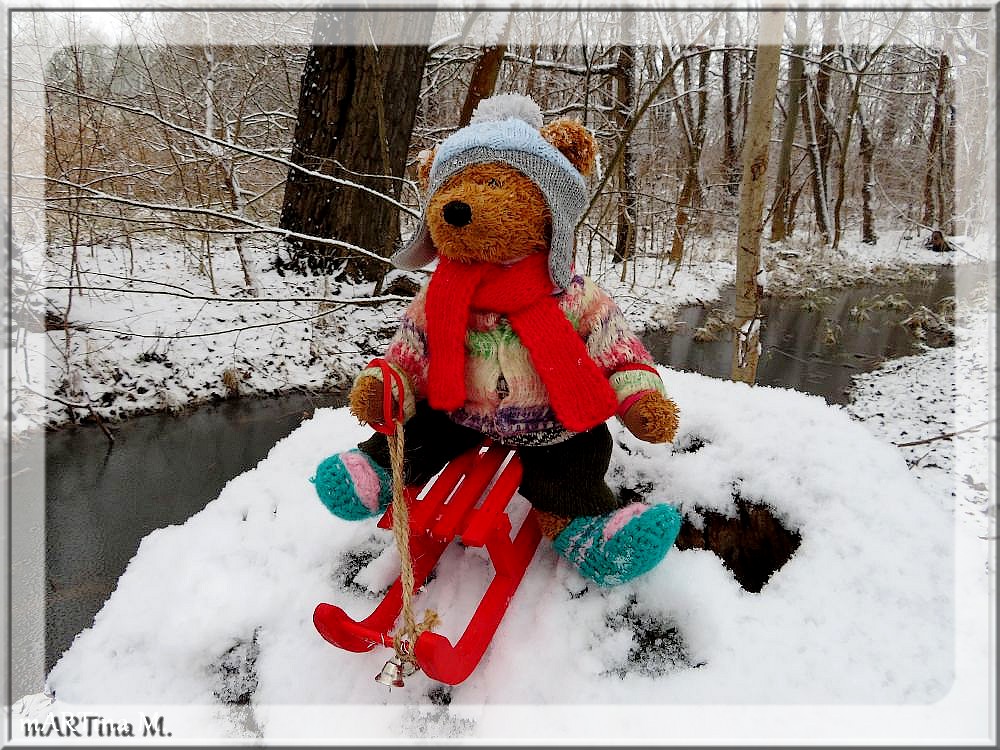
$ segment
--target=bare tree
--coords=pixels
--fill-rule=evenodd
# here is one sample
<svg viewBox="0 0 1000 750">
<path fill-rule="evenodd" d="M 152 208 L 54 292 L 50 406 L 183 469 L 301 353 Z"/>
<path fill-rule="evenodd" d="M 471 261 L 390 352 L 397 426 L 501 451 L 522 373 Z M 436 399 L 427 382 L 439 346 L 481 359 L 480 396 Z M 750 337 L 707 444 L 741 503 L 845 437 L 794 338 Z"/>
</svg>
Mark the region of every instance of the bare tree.
<svg viewBox="0 0 1000 750">
<path fill-rule="evenodd" d="M 867 75 L 889 44 L 905 16 L 900 15 L 896 24 L 877 47 L 871 49 L 858 45 L 852 45 L 847 53 L 840 56 L 845 68 L 845 77 L 849 80 L 852 74 L 854 79 L 850 86 L 850 92 L 842 132 L 838 135 L 839 154 L 837 165 L 837 191 L 833 211 L 833 232 L 832 247 L 838 249 L 842 234 L 842 208 L 845 197 L 847 175 L 846 168 L 851 141 L 853 123 L 859 112 L 862 92 Z M 867 145 L 869 150 L 868 154 L 862 156 L 862 162 L 866 159 L 871 160 L 871 142 L 869 137 Z M 863 118 L 859 118 L 860 123 L 864 123 Z"/>
<path fill-rule="evenodd" d="M 793 222 L 791 181 L 792 177 L 791 160 L 804 86 L 804 59 L 807 16 L 806 11 L 800 10 L 797 15 L 796 28 L 796 43 L 792 48 L 792 52 L 788 64 L 788 84 L 785 103 L 785 119 L 778 163 L 777 181 L 772 209 L 771 241 L 779 241 L 785 239 L 790 233 L 790 226 Z"/>
<path fill-rule="evenodd" d="M 468 89 L 458 122 L 459 128 L 469 124 L 473 113 L 479 102 L 493 94 L 499 74 L 501 65 L 507 50 L 506 37 L 509 31 L 512 14 L 508 14 L 502 31 L 493 43 L 483 47 L 481 55 L 474 67 L 471 75 Z"/>
<path fill-rule="evenodd" d="M 950 233 L 945 227 L 952 221 L 953 217 L 947 213 L 946 200 L 941 186 L 943 181 L 950 181 L 953 186 L 953 176 L 949 179 L 944 175 L 953 169 L 954 158 L 950 158 L 949 149 L 945 147 L 946 133 L 951 127 L 951 105 L 948 100 L 950 61 L 948 55 L 942 51 L 939 55 L 934 93 L 931 126 L 927 142 L 927 160 L 924 182 L 924 195 L 922 223 L 926 226 L 936 226 Z"/>
<path fill-rule="evenodd" d="M 731 374 L 733 380 L 752 384 L 756 378 L 761 326 L 760 301 L 763 291 L 758 276 L 760 269 L 760 244 L 763 227 L 763 209 L 765 197 L 768 151 L 779 67 L 784 17 L 784 11 L 762 11 L 747 131 L 743 149 L 743 168 L 740 190 L 740 210 L 737 255 L 734 347 Z"/>
<path fill-rule="evenodd" d="M 676 100 L 677 118 L 683 128 L 685 152 L 687 157 L 682 186 L 678 202 L 670 253 L 670 261 L 678 266 L 683 258 L 690 212 L 700 207 L 703 199 L 701 180 L 701 158 L 704 147 L 707 124 L 708 98 L 707 80 L 710 58 L 710 49 L 700 45 L 697 83 L 692 85 L 690 56 L 684 55 L 682 61 L 684 91 Z"/>
<path fill-rule="evenodd" d="M 636 242 L 636 228 L 637 180 L 634 150 L 631 138 L 626 138 L 619 163 L 616 241 L 613 252 L 613 261 L 622 263 L 634 254 Z M 635 27 L 635 16 L 633 12 L 625 11 L 622 15 L 622 42 L 619 46 L 617 64 L 614 77 L 615 91 L 615 117 L 621 133 L 629 131 L 635 112 L 635 82 L 636 68 L 635 61 L 636 49 L 632 43 Z M 626 272 L 622 267 L 622 279 Z"/>
<path fill-rule="evenodd" d="M 873 204 L 873 198 L 875 178 L 874 171 L 874 143 L 865 113 L 865 106 L 858 106 L 857 113 L 859 132 L 859 151 L 861 166 L 862 183 L 861 187 L 862 205 L 862 224 L 861 241 L 865 244 L 874 245 L 877 241 Z"/>
<path fill-rule="evenodd" d="M 423 72 L 428 53 L 426 44 L 377 45 L 356 43 L 369 37 L 373 29 L 393 26 L 410 34 L 429 37 L 434 13 L 422 12 L 399 14 L 319 12 L 315 20 L 314 41 L 303 71 L 292 161 L 315 171 L 345 178 L 372 190 L 360 190 L 332 184 L 297 170 L 289 171 L 279 226 L 289 230 L 337 239 L 387 258 L 399 240 L 399 215 L 394 203 L 371 191 L 378 191 L 398 201 Z M 372 257 L 292 237 L 287 242 L 287 258 L 278 253 L 276 269 L 324 275 L 343 272 L 350 279 L 380 280 L 388 266 Z"/>
<path fill-rule="evenodd" d="M 738 194 L 739 176 L 738 139 L 736 131 L 736 113 L 734 103 L 734 78 L 738 78 L 733 72 L 734 62 L 739 52 L 730 48 L 733 35 L 733 14 L 725 14 L 725 49 L 722 54 L 722 67 L 721 74 L 723 131 L 722 172 L 729 192 L 733 195 Z"/>
</svg>

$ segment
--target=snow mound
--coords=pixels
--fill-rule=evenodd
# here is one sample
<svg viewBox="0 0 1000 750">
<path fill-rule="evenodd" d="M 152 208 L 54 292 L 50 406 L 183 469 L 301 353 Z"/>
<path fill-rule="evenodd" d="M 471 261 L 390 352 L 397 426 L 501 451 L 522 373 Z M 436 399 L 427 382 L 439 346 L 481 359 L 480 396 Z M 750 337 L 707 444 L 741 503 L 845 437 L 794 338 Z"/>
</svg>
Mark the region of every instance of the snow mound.
<svg viewBox="0 0 1000 750">
<path fill-rule="evenodd" d="M 954 675 L 954 532 L 950 499 L 927 496 L 911 477 L 901 456 L 838 408 L 796 391 L 749 386 L 660 368 L 664 382 L 681 409 L 681 432 L 672 447 L 642 444 L 614 423 L 613 486 L 678 504 L 696 526 L 705 510 L 736 515 L 738 501 L 763 505 L 802 542 L 757 594 L 744 590 L 715 554 L 704 549 L 673 550 L 656 570 L 630 584 L 606 590 L 587 585 L 543 542 L 484 660 L 466 683 L 450 688 L 415 674 L 404 689 L 388 691 L 373 681 L 390 652 L 347 653 L 329 645 L 314 631 L 310 617 L 317 602 L 334 602 L 358 618 L 370 612 L 395 574 L 397 559 L 388 534 L 369 522 L 349 523 L 330 516 L 316 498 L 309 478 L 323 457 L 352 446 L 369 433 L 344 410 L 319 410 L 254 469 L 230 481 L 218 498 L 185 523 L 158 530 L 145 538 L 108 602 L 51 671 L 47 684 L 56 702 L 30 712 L 36 717 L 99 704 L 105 716 L 168 704 L 173 736 L 297 738 L 546 736 L 570 738 L 586 724 L 565 719 L 559 707 L 653 704 L 930 704 L 949 693 Z M 481 550 L 451 545 L 416 608 L 435 607 L 444 622 L 437 631 L 453 639 L 462 631 L 488 580 L 489 566 Z M 495 710 L 530 706 L 553 708 L 535 723 L 500 721 Z"/>
</svg>

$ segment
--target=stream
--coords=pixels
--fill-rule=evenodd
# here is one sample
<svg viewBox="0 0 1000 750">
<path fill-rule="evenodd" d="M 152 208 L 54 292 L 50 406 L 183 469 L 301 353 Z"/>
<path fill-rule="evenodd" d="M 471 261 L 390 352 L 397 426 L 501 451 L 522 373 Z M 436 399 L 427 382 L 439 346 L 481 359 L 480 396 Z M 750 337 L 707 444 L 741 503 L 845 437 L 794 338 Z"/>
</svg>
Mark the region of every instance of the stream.
<svg viewBox="0 0 1000 750">
<path fill-rule="evenodd" d="M 44 583 L 44 658 L 44 672 L 48 672 L 78 633 L 90 625 L 146 534 L 167 525 L 183 522 L 217 496 L 227 481 L 257 464 L 277 441 L 291 432 L 314 408 L 343 405 L 344 394 L 307 395 L 293 394 L 278 398 L 236 400 L 195 409 L 177 416 L 160 414 L 134 418 L 116 426 L 113 447 L 96 426 L 76 426 L 49 432 L 44 439 Z M 942 267 L 933 282 L 886 286 L 863 286 L 825 292 L 826 297 L 816 309 L 799 299 L 775 298 L 766 299 L 763 344 L 757 383 L 819 394 L 832 403 L 846 403 L 852 375 L 875 368 L 882 360 L 919 352 L 919 343 L 900 322 L 911 309 L 869 309 L 867 320 L 859 321 L 850 315 L 853 308 L 891 294 L 904 296 L 911 304 L 936 308 L 938 301 L 955 293 L 954 268 Z M 675 332 L 649 331 L 642 338 L 659 363 L 716 377 L 728 377 L 733 346 L 730 335 L 706 342 L 696 340 L 695 331 L 704 324 L 709 311 L 698 305 L 681 309 Z M 12 451 L 12 497 L 19 497 L 33 477 L 16 445 Z M 19 670 L 14 664 L 14 697 L 39 690 L 37 670 Z M 711 307 L 732 310 L 732 289 Z M 18 652 L 15 627 L 15 662 Z"/>
<path fill-rule="evenodd" d="M 853 375 L 873 369 L 886 360 L 919 353 L 919 342 L 901 321 L 921 304 L 935 312 L 940 301 L 955 294 L 955 268 L 947 266 L 940 269 L 931 283 L 911 282 L 889 286 L 877 285 L 860 285 L 838 290 L 822 290 L 817 297 L 805 299 L 766 297 L 762 303 L 763 326 L 756 382 L 761 385 L 788 388 L 822 396 L 830 403 L 847 404 Z M 683 307 L 678 312 L 676 330 L 671 333 L 651 331 L 641 337 L 656 361 L 680 370 L 697 372 L 710 377 L 729 379 L 733 353 L 732 335 L 727 331 L 712 341 L 698 340 L 697 331 L 709 321 L 711 309 L 733 311 L 735 291 L 731 286 L 723 290 L 719 300 L 711 304 L 710 309 L 697 305 Z M 852 314 L 852 310 L 863 310 L 864 318 Z M 931 346 L 946 343 L 928 339 Z"/>
</svg>

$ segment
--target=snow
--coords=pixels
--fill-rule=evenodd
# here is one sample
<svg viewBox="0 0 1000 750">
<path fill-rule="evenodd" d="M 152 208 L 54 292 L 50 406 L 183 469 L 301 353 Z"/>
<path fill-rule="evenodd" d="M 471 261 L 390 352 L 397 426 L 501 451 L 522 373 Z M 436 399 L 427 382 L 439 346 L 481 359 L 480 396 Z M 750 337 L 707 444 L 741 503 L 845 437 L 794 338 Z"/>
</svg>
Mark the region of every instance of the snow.
<svg viewBox="0 0 1000 750">
<path fill-rule="evenodd" d="M 35 394 L 44 392 L 75 403 L 90 403 L 104 419 L 114 420 L 152 411 L 175 410 L 229 396 L 225 372 L 235 373 L 240 395 L 268 395 L 296 389 L 335 390 L 349 384 L 354 372 L 383 345 L 376 337 L 388 318 L 399 316 L 407 299 L 391 300 L 379 308 L 356 305 L 337 306 L 338 297 L 364 298 L 370 296 L 372 285 L 342 290 L 315 277 L 280 276 L 273 272 L 259 273 L 256 297 L 246 292 L 242 272 L 233 246 L 216 248 L 211 279 L 184 248 L 168 242 L 136 246 L 132 259 L 124 248 L 96 247 L 80 253 L 80 265 L 89 289 L 83 294 L 73 291 L 69 365 L 64 357 L 65 335 L 62 329 L 28 332 L 23 365 L 16 356 L 13 376 L 15 399 L 14 434 L 37 426 L 65 423 L 68 410 L 56 401 L 45 402 Z M 24 276 L 33 279 L 36 288 L 46 285 L 47 308 L 62 315 L 67 306 L 67 290 L 50 288 L 65 286 L 69 269 L 35 253 Z M 247 247 L 250 263 L 261 268 L 273 260 L 268 247 Z"/>
<path fill-rule="evenodd" d="M 955 529 L 948 498 L 925 492 L 897 452 L 843 412 L 814 397 L 787 390 L 748 386 L 664 369 L 660 371 L 683 416 L 676 447 L 699 437 L 705 446 L 691 452 L 640 443 L 617 426 L 611 478 L 619 486 L 658 488 L 649 500 L 734 513 L 734 494 L 770 506 L 785 526 L 802 534 L 802 545 L 757 595 L 746 592 L 711 551 L 674 549 L 657 569 L 633 583 L 607 590 L 589 586 L 542 544 L 485 659 L 470 679 L 447 692 L 451 706 L 440 706 L 442 691 L 421 674 L 410 678 L 405 689 L 388 691 L 372 679 L 390 653 L 348 654 L 325 643 L 312 628 L 311 611 L 321 601 L 335 602 L 358 618 L 372 609 L 396 562 L 388 537 L 370 522 L 348 523 L 328 515 L 307 479 L 325 455 L 350 447 L 367 432 L 343 409 L 323 409 L 273 449 L 256 468 L 232 480 L 217 499 L 185 523 L 149 534 L 90 629 L 81 633 L 48 677 L 56 701 L 43 710 L 56 714 L 96 704 L 108 718 L 157 705 L 173 724 L 173 706 L 181 706 L 174 737 L 235 737 L 247 720 L 263 738 L 316 737 L 343 740 L 359 737 L 576 737 L 575 725 L 536 719 L 518 727 L 502 722 L 508 706 L 576 707 L 573 717 L 593 705 L 670 707 L 720 705 L 932 705 L 947 697 L 955 681 Z M 480 550 L 451 547 L 416 608 L 435 607 L 445 623 L 438 631 L 454 640 L 478 600 L 487 577 L 487 564 Z M 643 617 L 678 631 L 674 660 L 629 663 L 634 636 L 623 613 L 631 602 Z M 232 649 L 251 649 L 257 652 L 250 681 L 257 683 L 249 707 L 224 705 Z M 353 561 L 364 562 L 376 555 L 359 581 L 344 570 Z M 357 706 L 373 719 L 363 726 L 349 720 Z M 679 711 L 670 710 L 680 733 L 693 731 Z M 630 735 L 628 727 L 614 726 L 614 736 Z"/>
<path fill-rule="evenodd" d="M 252 470 L 233 479 L 200 514 L 147 536 L 91 627 L 79 635 L 48 676 L 48 695 L 28 695 L 12 707 L 12 731 L 20 737 L 28 722 L 89 713 L 138 724 L 143 714 L 163 716 L 174 740 L 243 739 L 282 741 L 504 740 L 689 742 L 775 740 L 977 741 L 991 734 L 990 598 L 994 590 L 995 448 L 992 288 L 960 301 L 955 348 L 929 351 L 857 377 L 854 402 L 842 408 L 794 391 L 733 383 L 660 368 L 668 391 L 681 408 L 681 432 L 671 446 L 642 445 L 612 421 L 616 441 L 610 477 L 613 486 L 650 492 L 649 501 L 676 503 L 695 523 L 705 510 L 734 515 L 738 498 L 765 506 L 803 542 L 758 594 L 747 592 L 712 551 L 675 548 L 651 574 L 613 590 L 588 586 L 543 542 L 483 662 L 467 681 L 448 690 L 418 673 L 392 692 L 372 680 L 391 653 L 348 654 L 327 644 L 313 629 L 311 611 L 321 601 L 336 603 L 358 618 L 371 611 L 399 565 L 390 537 L 371 522 L 347 523 L 325 512 L 308 480 L 320 460 L 368 435 L 344 409 L 319 409 Z M 322 288 L 321 281 L 260 274 L 260 296 L 289 298 L 288 302 L 217 302 L 109 291 L 74 298 L 71 320 L 89 328 L 73 335 L 76 386 L 111 418 L 224 396 L 223 370 L 240 370 L 242 393 L 336 387 L 378 352 L 401 306 L 334 308 L 324 329 L 305 321 L 274 327 L 278 319 L 312 317 L 320 305 L 295 297 L 367 296 L 369 287 Z M 911 240 L 887 233 L 873 249 L 855 242 L 820 259 L 796 253 L 796 242 L 763 249 L 771 290 L 894 277 L 909 263 L 963 263 L 992 258 L 988 244 L 966 241 L 956 253 L 933 254 Z M 636 325 L 667 325 L 678 305 L 713 298 L 734 274 L 723 248 L 697 248 L 667 286 L 674 269 L 643 260 L 619 279 L 620 267 L 600 264 L 590 270 Z M 481 550 L 452 545 L 416 605 L 442 614 L 441 634 L 457 639 L 489 579 L 489 564 Z M 183 277 L 187 293 L 213 297 L 241 296 L 242 277 L 233 251 L 216 256 L 216 294 L 175 246 L 150 244 L 135 255 L 137 288 L 157 288 Z M 22 387 L 55 390 L 66 370 L 38 332 L 28 334 L 29 348 L 49 354 L 40 377 L 34 359 L 15 379 L 15 431 L 66 419 L 62 407 L 34 402 Z M 128 258 L 121 249 L 98 248 L 80 256 L 86 270 L 121 275 Z M 204 335 L 158 343 L 133 336 L 158 329 Z M 892 445 L 953 433 L 954 437 L 901 448 Z M 89 281 L 123 289 L 124 281 L 94 275 Z M 52 309 L 64 309 L 64 292 L 49 290 Z M 645 628 L 661 639 L 652 645 L 642 640 Z M 65 270 L 47 265 L 48 281 Z"/>
<path fill-rule="evenodd" d="M 320 278 L 257 272 L 257 298 L 247 293 L 237 254 L 231 243 L 219 241 L 212 251 L 212 281 L 190 249 L 168 241 L 134 240 L 132 253 L 123 247 L 84 247 L 77 255 L 89 291 L 72 295 L 70 353 L 65 357 L 65 334 L 61 327 L 45 332 L 40 329 L 44 309 L 63 315 L 68 302 L 68 280 L 67 250 L 46 255 L 41 248 L 27 248 L 15 263 L 15 320 L 31 316 L 17 314 L 22 304 L 38 319 L 18 330 L 13 361 L 13 434 L 70 420 L 68 407 L 39 394 L 92 405 L 94 412 L 110 422 L 151 411 L 174 410 L 227 397 L 226 370 L 236 374 L 242 396 L 269 395 L 292 390 L 334 390 L 348 386 L 355 373 L 383 350 L 387 329 L 395 327 L 406 300 L 374 307 L 334 304 L 335 299 L 369 297 L 374 285 L 329 284 Z M 938 254 L 923 248 L 921 236 L 905 239 L 900 232 L 886 232 L 876 247 L 846 240 L 843 252 L 804 250 L 808 236 L 785 244 L 762 248 L 772 292 L 791 295 L 811 286 L 836 286 L 868 280 L 892 280 L 913 264 L 966 264 L 991 257 L 987 239 L 957 240 L 962 250 Z M 730 247 L 714 239 L 692 245 L 680 270 L 644 255 L 628 267 L 623 281 L 620 268 L 599 255 L 589 270 L 583 247 L 577 265 L 610 292 L 634 327 L 669 326 L 680 306 L 714 299 L 736 275 Z M 245 239 L 247 262 L 254 268 L 267 268 L 273 259 L 273 247 Z M 393 272 L 385 283 L 406 275 L 419 284 L 426 275 Z M 87 416 L 87 409 L 74 409 L 73 420 Z"/>
</svg>

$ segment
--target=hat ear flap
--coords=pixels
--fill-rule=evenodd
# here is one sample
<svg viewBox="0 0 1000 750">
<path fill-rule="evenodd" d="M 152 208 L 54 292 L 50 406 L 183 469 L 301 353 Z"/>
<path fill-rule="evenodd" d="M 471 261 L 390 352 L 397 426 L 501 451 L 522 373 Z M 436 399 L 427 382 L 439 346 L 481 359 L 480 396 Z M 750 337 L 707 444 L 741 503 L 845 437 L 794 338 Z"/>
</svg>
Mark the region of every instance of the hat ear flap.
<svg viewBox="0 0 1000 750">
<path fill-rule="evenodd" d="M 588 176 L 593 170 L 595 164 L 597 152 L 596 140 L 590 131 L 578 121 L 567 118 L 561 118 L 551 122 L 540 129 L 540 133 L 545 140 L 560 151 L 583 176 Z"/>
<path fill-rule="evenodd" d="M 426 192 L 429 186 L 431 168 L 436 154 L 436 147 L 420 151 L 417 158 L 417 175 L 420 186 Z"/>
</svg>

